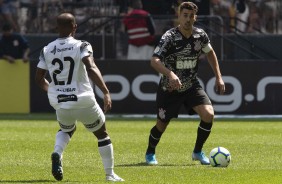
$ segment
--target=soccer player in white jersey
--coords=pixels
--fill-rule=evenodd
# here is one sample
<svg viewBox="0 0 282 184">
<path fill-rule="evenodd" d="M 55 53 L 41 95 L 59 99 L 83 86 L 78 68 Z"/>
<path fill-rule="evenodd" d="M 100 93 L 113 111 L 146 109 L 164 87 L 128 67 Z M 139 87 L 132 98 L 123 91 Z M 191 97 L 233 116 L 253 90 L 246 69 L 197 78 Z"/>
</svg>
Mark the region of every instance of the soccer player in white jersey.
<svg viewBox="0 0 282 184">
<path fill-rule="evenodd" d="M 97 137 L 98 141 L 98 148 L 103 164 L 107 181 L 125 181 L 113 172 L 114 162 L 113 146 L 105 126 L 105 116 L 102 110 L 96 101 L 90 82 L 90 80 L 101 89 L 104 95 L 104 113 L 111 109 L 112 103 L 109 91 L 105 83 L 99 70 L 95 64 L 93 57 L 93 53 L 91 45 L 87 41 L 78 40 L 73 37 L 76 30 L 77 26 L 74 16 L 69 13 L 62 13 L 57 18 L 57 26 L 59 38 L 44 47 L 40 54 L 39 61 L 37 68 L 35 80 L 39 87 L 48 93 L 49 102 L 56 111 L 57 118 L 60 128 L 56 135 L 54 150 L 51 156 L 52 164 L 52 173 L 55 179 L 59 181 L 63 179 L 62 158 L 63 152 L 76 129 L 76 122 L 81 121 L 87 129 Z M 50 84 L 45 77 L 48 71 L 51 78 Z"/>
</svg>

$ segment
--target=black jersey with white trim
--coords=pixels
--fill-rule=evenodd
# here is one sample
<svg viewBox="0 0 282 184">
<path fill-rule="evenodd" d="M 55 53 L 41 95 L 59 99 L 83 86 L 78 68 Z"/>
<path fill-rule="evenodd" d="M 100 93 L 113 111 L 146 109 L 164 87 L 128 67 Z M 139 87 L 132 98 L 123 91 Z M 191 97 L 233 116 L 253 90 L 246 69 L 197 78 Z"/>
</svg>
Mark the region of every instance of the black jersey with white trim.
<svg viewBox="0 0 282 184">
<path fill-rule="evenodd" d="M 200 55 L 204 52 L 202 49 L 207 47 L 210 42 L 208 36 L 204 30 L 196 27 L 193 27 L 192 35 L 188 38 L 184 37 L 177 26 L 167 31 L 161 38 L 159 43 L 154 51 L 153 56 L 160 58 L 162 62 L 167 68 L 175 73 L 179 78 L 183 86 L 177 92 L 183 92 L 187 90 L 193 86 L 199 84 L 197 77 L 198 67 L 198 63 Z M 162 76 L 160 83 L 162 89 L 165 90 L 169 87 L 169 80 L 167 76 Z"/>
</svg>

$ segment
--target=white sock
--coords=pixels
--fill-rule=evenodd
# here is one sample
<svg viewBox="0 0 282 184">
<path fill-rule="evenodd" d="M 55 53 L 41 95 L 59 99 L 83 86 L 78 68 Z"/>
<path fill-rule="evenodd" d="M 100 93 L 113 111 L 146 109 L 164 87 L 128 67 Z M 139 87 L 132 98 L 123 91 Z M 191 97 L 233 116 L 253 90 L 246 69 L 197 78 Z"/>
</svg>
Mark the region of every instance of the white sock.
<svg viewBox="0 0 282 184">
<path fill-rule="evenodd" d="M 102 147 L 98 147 L 100 155 L 102 159 L 103 164 L 106 175 L 110 175 L 114 174 L 113 168 L 114 166 L 114 159 L 113 146 L 112 144 L 108 144 L 108 145 Z M 103 140 L 98 140 L 100 143 L 100 141 L 104 141 L 106 139 L 101 139 Z"/>
<path fill-rule="evenodd" d="M 57 131 L 55 144 L 54 151 L 55 152 L 56 152 L 62 157 L 63 152 L 65 148 L 70 140 L 70 136 L 68 135 L 69 134 L 62 131 L 59 131 L 58 133 Z"/>
</svg>

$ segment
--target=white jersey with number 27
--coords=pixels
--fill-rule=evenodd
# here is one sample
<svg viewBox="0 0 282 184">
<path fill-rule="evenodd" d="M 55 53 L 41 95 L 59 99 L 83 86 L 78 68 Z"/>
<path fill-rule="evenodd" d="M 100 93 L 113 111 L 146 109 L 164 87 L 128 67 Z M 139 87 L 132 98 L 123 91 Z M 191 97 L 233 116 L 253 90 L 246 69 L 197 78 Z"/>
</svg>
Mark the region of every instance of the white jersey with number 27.
<svg viewBox="0 0 282 184">
<path fill-rule="evenodd" d="M 93 89 L 89 80 L 85 66 L 82 61 L 82 58 L 88 56 L 93 57 L 93 51 L 91 46 L 88 42 L 76 39 L 70 36 L 65 38 L 59 38 L 44 47 L 40 54 L 38 66 L 36 67 L 48 70 L 51 78 L 51 81 L 48 90 L 48 95 L 49 101 L 51 105 L 54 109 L 76 109 L 89 107 L 95 104 L 96 102 L 94 94 Z"/>
</svg>

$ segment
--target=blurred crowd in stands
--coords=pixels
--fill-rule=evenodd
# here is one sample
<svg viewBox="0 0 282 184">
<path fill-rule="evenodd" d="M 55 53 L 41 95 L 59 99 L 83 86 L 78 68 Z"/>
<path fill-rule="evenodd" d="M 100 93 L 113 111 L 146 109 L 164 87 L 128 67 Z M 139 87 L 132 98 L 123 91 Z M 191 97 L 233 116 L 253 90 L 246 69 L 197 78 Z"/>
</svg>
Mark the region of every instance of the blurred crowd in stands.
<svg viewBox="0 0 282 184">
<path fill-rule="evenodd" d="M 93 30 L 98 31 L 100 27 L 108 27 L 106 31 L 110 32 L 114 29 L 110 27 L 117 24 L 111 20 L 124 16 L 130 8 L 130 0 L 0 0 L 0 27 L 4 23 L 10 23 L 16 32 L 25 34 L 30 33 L 55 33 L 55 17 L 61 12 L 71 12 L 75 15 L 80 26 L 78 32 L 81 33 L 93 33 Z M 282 14 L 282 0 L 190 0 L 198 5 L 201 12 L 198 12 L 198 15 L 207 16 L 220 16 L 224 24 L 224 32 L 228 33 L 235 31 L 242 33 L 260 33 L 281 34 Z M 167 16 L 177 16 L 177 6 L 184 0 L 142 0 L 143 5 L 143 9 L 147 11 L 156 19 L 156 26 L 160 28 L 162 24 L 171 27 L 167 22 L 172 19 Z M 166 27 L 161 28 L 166 30 Z M 160 26 L 157 25 L 159 21 Z M 162 18 L 164 15 L 167 17 Z"/>
</svg>

